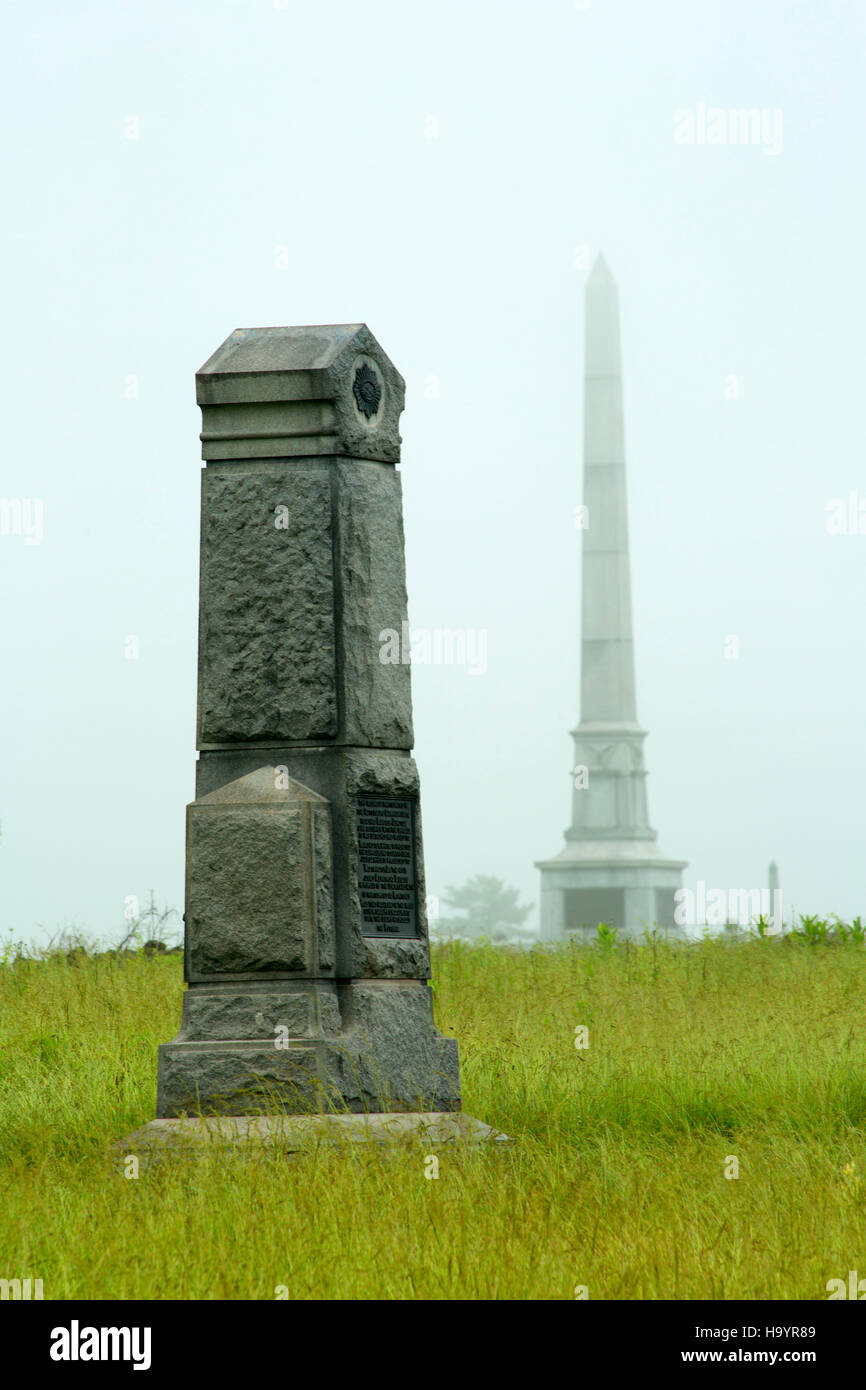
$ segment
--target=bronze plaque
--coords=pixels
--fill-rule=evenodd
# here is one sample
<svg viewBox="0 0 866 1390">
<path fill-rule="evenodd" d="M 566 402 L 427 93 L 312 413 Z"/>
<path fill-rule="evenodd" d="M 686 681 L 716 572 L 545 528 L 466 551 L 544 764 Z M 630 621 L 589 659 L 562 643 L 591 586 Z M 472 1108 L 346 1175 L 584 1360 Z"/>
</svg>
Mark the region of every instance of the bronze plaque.
<svg viewBox="0 0 866 1390">
<path fill-rule="evenodd" d="M 359 851 L 358 874 L 363 936 L 417 938 L 414 820 L 414 805 L 412 799 L 380 796 L 358 796 L 357 801 L 357 831 Z"/>
</svg>

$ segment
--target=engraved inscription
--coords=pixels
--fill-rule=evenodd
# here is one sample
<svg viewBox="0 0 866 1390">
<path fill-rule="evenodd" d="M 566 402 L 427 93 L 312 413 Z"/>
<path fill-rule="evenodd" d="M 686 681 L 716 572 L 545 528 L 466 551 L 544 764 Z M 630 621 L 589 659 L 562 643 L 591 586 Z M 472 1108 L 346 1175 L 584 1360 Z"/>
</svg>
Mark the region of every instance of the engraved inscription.
<svg viewBox="0 0 866 1390">
<path fill-rule="evenodd" d="M 416 914 L 413 801 L 409 798 L 359 796 L 357 800 L 357 828 L 359 851 L 358 873 L 363 935 L 379 937 L 418 937 Z"/>
</svg>

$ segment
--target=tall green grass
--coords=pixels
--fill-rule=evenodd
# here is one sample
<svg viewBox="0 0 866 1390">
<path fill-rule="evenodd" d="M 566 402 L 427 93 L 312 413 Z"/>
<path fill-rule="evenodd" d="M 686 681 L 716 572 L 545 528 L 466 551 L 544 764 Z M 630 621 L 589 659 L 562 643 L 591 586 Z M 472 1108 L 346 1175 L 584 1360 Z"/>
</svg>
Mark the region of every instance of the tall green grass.
<svg viewBox="0 0 866 1390">
<path fill-rule="evenodd" d="M 319 1149 L 292 1159 L 257 1151 L 168 1162 L 126 1180 L 110 1147 L 154 1114 L 157 1046 L 177 1033 L 183 973 L 178 957 L 142 954 L 18 959 L 0 970 L 0 1277 L 42 1278 L 46 1298 L 273 1298 L 281 1285 L 291 1298 L 573 1298 L 579 1285 L 593 1298 L 827 1298 L 826 1281 L 866 1269 L 866 1044 L 863 1026 L 866 952 L 852 933 L 820 936 L 568 947 L 527 952 L 455 943 L 434 949 L 435 1010 L 440 1031 L 459 1040 L 465 1109 L 516 1140 L 505 1153 L 485 1146 L 439 1149 L 439 1177 L 426 1178 L 425 1146 L 408 1143 L 392 1151 Z"/>
</svg>

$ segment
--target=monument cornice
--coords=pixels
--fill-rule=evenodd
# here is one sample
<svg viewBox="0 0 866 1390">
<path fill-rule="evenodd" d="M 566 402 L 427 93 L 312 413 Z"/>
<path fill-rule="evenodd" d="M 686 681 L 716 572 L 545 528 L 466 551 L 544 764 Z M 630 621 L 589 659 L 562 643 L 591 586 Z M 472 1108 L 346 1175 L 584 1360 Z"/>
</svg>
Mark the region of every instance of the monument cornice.
<svg viewBox="0 0 866 1390">
<path fill-rule="evenodd" d="M 202 410 L 202 456 L 205 461 L 346 456 L 361 460 L 396 463 L 400 457 L 399 418 L 405 402 L 405 382 L 365 324 L 235 329 L 196 373 L 196 398 Z"/>
</svg>

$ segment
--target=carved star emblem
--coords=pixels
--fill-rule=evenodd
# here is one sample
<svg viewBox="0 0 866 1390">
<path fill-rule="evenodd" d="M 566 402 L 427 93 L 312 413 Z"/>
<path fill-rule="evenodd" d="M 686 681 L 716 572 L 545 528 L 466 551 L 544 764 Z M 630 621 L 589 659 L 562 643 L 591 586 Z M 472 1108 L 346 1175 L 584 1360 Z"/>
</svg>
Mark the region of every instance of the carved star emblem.
<svg viewBox="0 0 866 1390">
<path fill-rule="evenodd" d="M 367 364 L 362 364 L 356 371 L 353 384 L 353 392 L 358 408 L 368 419 L 377 413 L 381 397 L 381 390 L 376 375 Z"/>
</svg>

